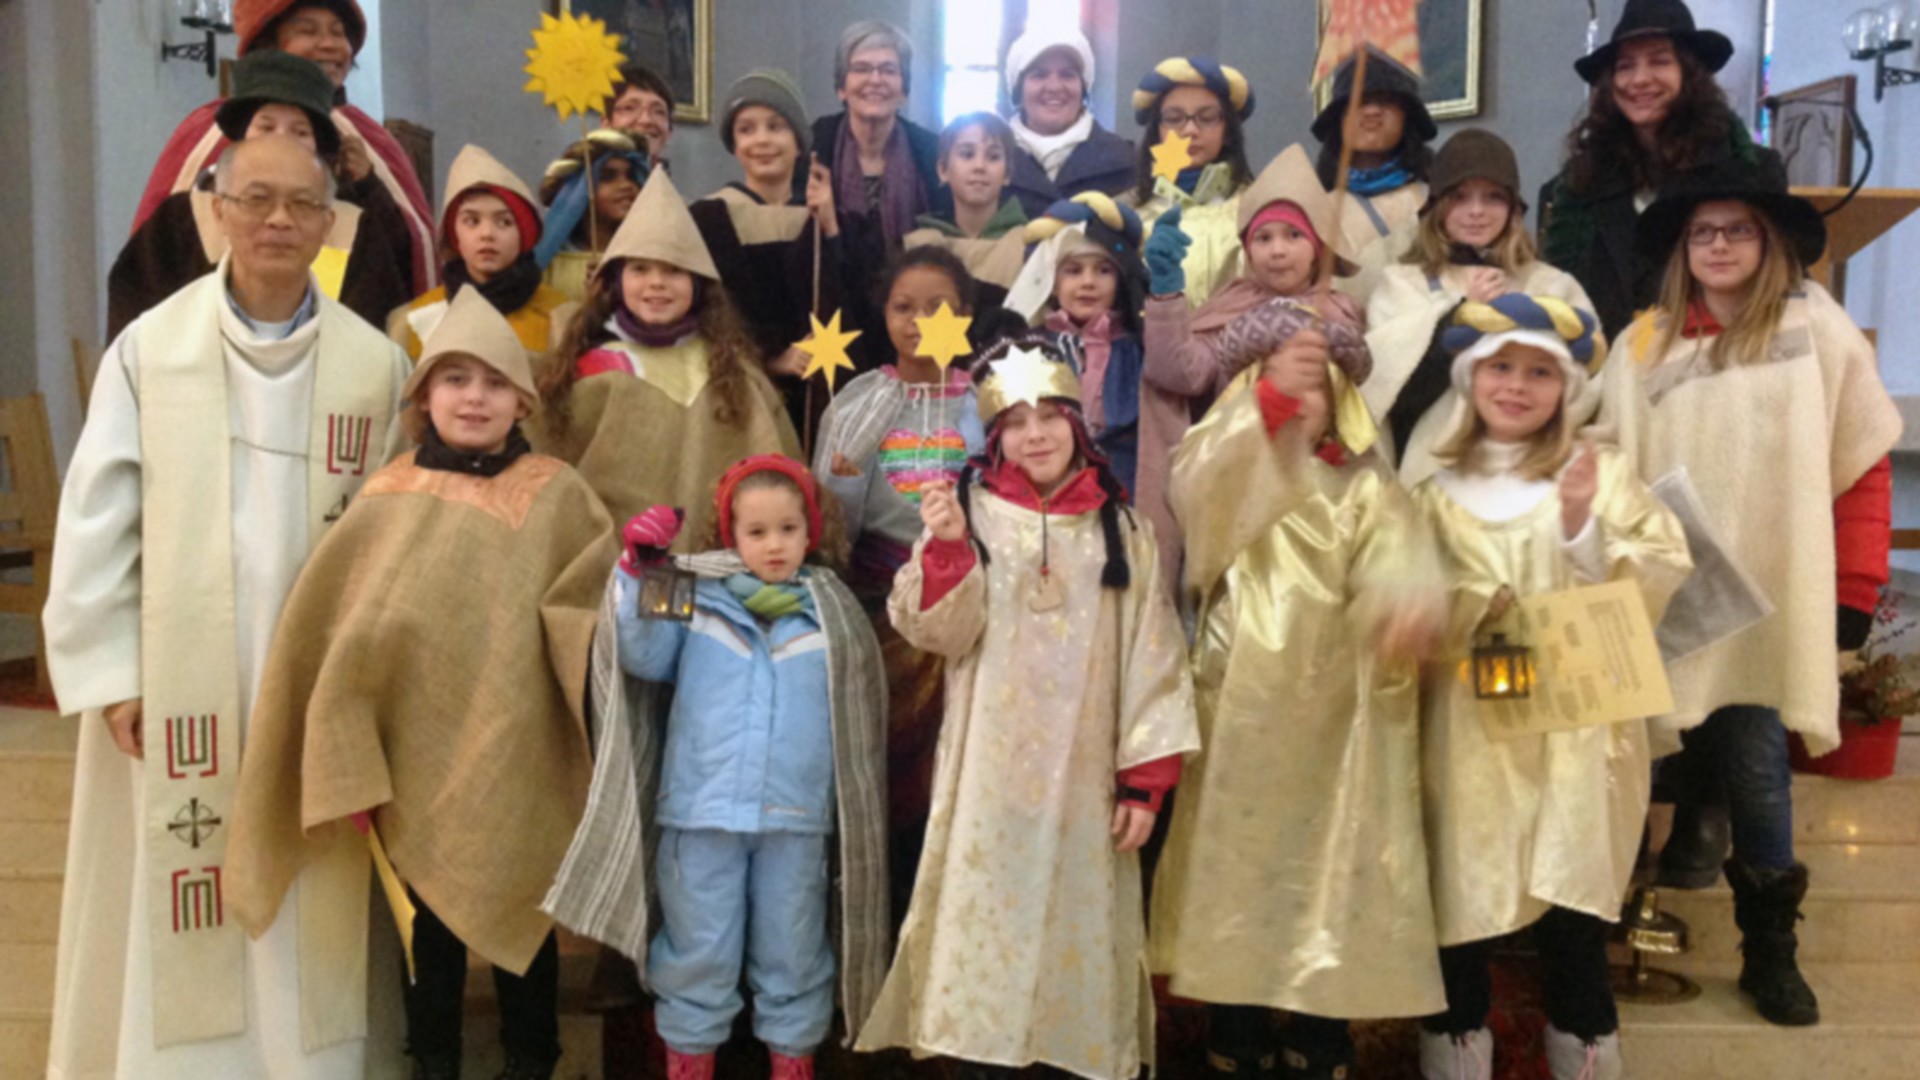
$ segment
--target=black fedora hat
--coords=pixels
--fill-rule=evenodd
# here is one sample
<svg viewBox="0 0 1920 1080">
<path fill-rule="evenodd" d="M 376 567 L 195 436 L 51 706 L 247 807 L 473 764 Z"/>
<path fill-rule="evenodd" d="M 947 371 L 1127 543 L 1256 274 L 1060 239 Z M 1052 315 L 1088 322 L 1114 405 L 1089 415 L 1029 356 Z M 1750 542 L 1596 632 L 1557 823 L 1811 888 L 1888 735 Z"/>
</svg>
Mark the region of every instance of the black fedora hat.
<svg viewBox="0 0 1920 1080">
<path fill-rule="evenodd" d="M 1612 69 L 1620 44 L 1629 39 L 1649 37 L 1669 37 L 1680 47 L 1688 49 L 1713 73 L 1724 67 L 1734 52 L 1733 44 L 1726 36 L 1715 31 L 1697 29 L 1691 11 L 1682 0 L 1628 0 L 1607 44 L 1574 61 L 1575 71 L 1589 84 L 1593 84 Z"/>
<path fill-rule="evenodd" d="M 1420 81 L 1411 71 L 1370 44 L 1363 95 L 1382 94 L 1395 96 L 1406 115 L 1407 134 L 1420 143 L 1430 142 L 1437 136 L 1437 128 L 1422 98 Z M 1352 96 L 1355 58 L 1349 56 L 1335 71 L 1332 98 L 1312 122 L 1311 131 L 1316 140 L 1324 144 L 1341 128 L 1348 102 Z"/>
<path fill-rule="evenodd" d="M 1636 246 L 1641 255 L 1657 263 L 1664 261 L 1681 241 L 1694 210 L 1704 203 L 1735 200 L 1744 202 L 1765 214 L 1793 249 L 1803 268 L 1810 267 L 1826 252 L 1827 232 L 1823 216 L 1810 202 L 1764 180 L 1756 169 L 1746 168 L 1737 170 L 1727 169 L 1685 184 L 1655 201 L 1637 220 Z"/>
<path fill-rule="evenodd" d="M 284 104 L 299 108 L 309 115 L 319 154 L 330 161 L 337 155 L 341 139 L 331 116 L 334 87 L 328 76 L 313 62 L 276 50 L 255 50 L 234 62 L 232 95 L 223 101 L 214 118 L 225 136 L 235 142 L 243 140 L 254 115 L 265 104 Z"/>
</svg>

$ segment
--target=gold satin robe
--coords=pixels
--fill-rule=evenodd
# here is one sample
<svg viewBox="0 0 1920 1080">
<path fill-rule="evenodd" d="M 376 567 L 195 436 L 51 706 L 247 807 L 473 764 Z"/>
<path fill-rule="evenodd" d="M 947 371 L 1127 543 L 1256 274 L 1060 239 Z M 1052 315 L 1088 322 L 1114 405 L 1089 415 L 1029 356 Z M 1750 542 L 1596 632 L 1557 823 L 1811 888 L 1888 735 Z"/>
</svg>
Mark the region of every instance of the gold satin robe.
<svg viewBox="0 0 1920 1080">
<path fill-rule="evenodd" d="M 1457 503 L 1432 479 L 1417 487 L 1412 496 L 1437 536 L 1454 587 L 1447 659 L 1426 666 L 1422 728 L 1428 848 L 1433 866 L 1433 899 L 1442 946 L 1483 940 L 1529 926 L 1555 905 L 1616 922 L 1628 886 L 1648 806 L 1651 762 L 1646 721 L 1637 720 L 1513 740 L 1489 740 L 1466 669 L 1476 632 L 1501 584 L 1522 598 L 1597 583 L 1580 580 L 1565 550 L 1557 491 L 1511 522 L 1486 523 Z M 1679 520 L 1635 477 L 1624 455 L 1604 445 L 1600 451 L 1600 484 L 1591 510 L 1605 553 L 1608 580 L 1632 579 L 1640 586 L 1651 620 L 1657 624 L 1668 600 L 1692 568 Z"/>
<path fill-rule="evenodd" d="M 1286 427 L 1270 438 L 1254 397 L 1250 370 L 1180 446 L 1173 464 L 1173 504 L 1188 537 L 1188 586 L 1201 600 L 1193 663 L 1204 749 L 1185 770 L 1155 882 L 1151 923 L 1153 969 L 1170 976 L 1173 994 L 1211 1002 L 1265 1005 L 1343 1019 L 1426 1015 L 1444 1010 L 1419 797 L 1417 670 L 1411 662 L 1383 663 L 1366 641 L 1384 613 L 1401 604 L 1443 602 L 1432 545 L 1386 463 L 1373 453 L 1335 467 L 1310 453 L 1304 441 Z"/>
<path fill-rule="evenodd" d="M 976 488 L 969 525 L 991 555 L 930 609 L 922 611 L 921 543 L 896 577 L 888 608 L 909 643 L 948 659 L 944 718 L 936 760 L 932 811 L 916 885 L 891 971 L 857 1045 L 861 1051 L 906 1046 L 918 1056 L 940 1055 L 1005 1066 L 1043 1063 L 1095 1080 L 1129 1080 L 1153 1058 L 1154 1002 L 1147 972 L 1138 856 L 1115 851 L 1111 828 L 1118 771 L 1198 749 L 1190 679 L 1181 654 L 1185 639 L 1145 520 L 1122 518 L 1132 581 L 1125 591 L 1100 586 L 1106 551 L 1098 513 L 1046 517 L 1046 538 L 1066 602 L 1052 611 L 1035 612 L 1029 602 L 1041 555 L 1043 515 Z"/>
<path fill-rule="evenodd" d="M 1180 228 L 1193 242 L 1182 265 L 1187 279 L 1184 292 L 1190 306 L 1198 309 L 1215 291 L 1242 275 L 1243 257 L 1238 225 L 1240 200 L 1246 186 L 1235 187 L 1230 168 L 1222 161 L 1205 168 L 1191 196 L 1165 177 L 1157 179 L 1152 197 L 1135 207 L 1145 226 L 1143 241 L 1151 236 L 1153 225 L 1162 215 L 1177 205 L 1182 209 Z M 1135 202 L 1130 195 L 1124 201 Z"/>
</svg>

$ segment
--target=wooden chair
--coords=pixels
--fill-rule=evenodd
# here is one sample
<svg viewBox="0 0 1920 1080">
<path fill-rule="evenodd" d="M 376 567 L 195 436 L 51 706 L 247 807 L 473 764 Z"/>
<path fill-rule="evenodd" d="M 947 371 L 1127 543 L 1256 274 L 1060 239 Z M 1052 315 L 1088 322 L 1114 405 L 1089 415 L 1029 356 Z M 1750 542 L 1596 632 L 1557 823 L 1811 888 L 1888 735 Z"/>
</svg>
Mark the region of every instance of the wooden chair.
<svg viewBox="0 0 1920 1080">
<path fill-rule="evenodd" d="M 51 558 L 59 496 L 59 486 L 44 399 L 37 393 L 25 398 L 0 398 L 0 470 L 4 470 L 4 485 L 0 485 L 0 570 L 28 569 L 31 581 L 0 580 L 0 613 L 29 615 L 36 625 L 35 680 L 37 692 L 50 694 L 45 637 L 39 622 L 48 594 Z"/>
<path fill-rule="evenodd" d="M 99 365 L 102 359 L 102 348 L 77 336 L 70 339 L 70 345 L 81 414 L 83 421 L 87 414 L 93 387 Z"/>
</svg>

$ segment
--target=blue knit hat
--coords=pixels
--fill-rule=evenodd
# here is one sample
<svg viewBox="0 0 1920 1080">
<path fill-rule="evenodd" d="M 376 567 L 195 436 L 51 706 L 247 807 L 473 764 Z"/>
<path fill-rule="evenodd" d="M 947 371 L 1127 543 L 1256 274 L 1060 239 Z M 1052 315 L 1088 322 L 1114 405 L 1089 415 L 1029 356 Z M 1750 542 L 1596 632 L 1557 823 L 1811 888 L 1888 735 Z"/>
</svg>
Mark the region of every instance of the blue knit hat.
<svg viewBox="0 0 1920 1080">
<path fill-rule="evenodd" d="M 1256 101 L 1251 86 L 1241 71 L 1221 64 L 1210 57 L 1172 57 L 1161 61 L 1140 82 L 1132 98 L 1137 123 L 1146 126 L 1157 103 L 1169 92 L 1178 86 L 1196 86 L 1210 90 L 1243 121 L 1252 116 Z"/>
</svg>

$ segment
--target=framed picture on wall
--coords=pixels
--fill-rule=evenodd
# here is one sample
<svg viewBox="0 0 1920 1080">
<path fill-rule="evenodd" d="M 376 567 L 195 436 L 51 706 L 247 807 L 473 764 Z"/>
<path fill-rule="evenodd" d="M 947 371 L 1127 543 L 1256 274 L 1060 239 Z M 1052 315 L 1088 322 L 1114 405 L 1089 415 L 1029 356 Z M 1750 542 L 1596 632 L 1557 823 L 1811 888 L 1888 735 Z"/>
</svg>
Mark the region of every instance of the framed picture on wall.
<svg viewBox="0 0 1920 1080">
<path fill-rule="evenodd" d="M 662 77 L 674 93 L 676 122 L 703 123 L 710 121 L 712 104 L 713 0 L 549 0 L 559 12 L 593 16 L 604 21 L 611 32 L 619 35 L 629 63 L 644 65 Z"/>
<path fill-rule="evenodd" d="M 1422 97 L 1435 120 L 1477 116 L 1480 111 L 1480 77 L 1483 37 L 1483 0 L 1422 0 L 1417 8 L 1424 89 Z M 1316 108 L 1324 108 L 1332 96 L 1331 78 L 1315 88 Z M 1318 28 L 1324 30 L 1328 14 L 1327 0 L 1319 0 Z"/>
</svg>

